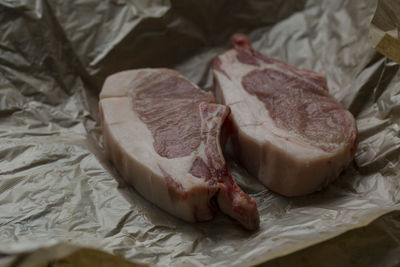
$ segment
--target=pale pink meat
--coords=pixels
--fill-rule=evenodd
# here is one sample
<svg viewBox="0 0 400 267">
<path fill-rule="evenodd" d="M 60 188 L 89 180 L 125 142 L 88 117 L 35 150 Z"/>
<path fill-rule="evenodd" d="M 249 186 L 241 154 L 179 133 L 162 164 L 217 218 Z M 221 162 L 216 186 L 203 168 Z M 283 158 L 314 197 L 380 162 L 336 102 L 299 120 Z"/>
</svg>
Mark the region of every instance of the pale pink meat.
<svg viewBox="0 0 400 267">
<path fill-rule="evenodd" d="M 325 77 L 314 71 L 296 68 L 275 59 L 269 58 L 252 49 L 249 41 L 245 35 L 239 34 L 233 36 L 232 41 L 234 48 L 217 57 L 213 63 L 214 85 L 217 101 L 230 107 L 231 111 L 230 119 L 232 123 L 232 140 L 240 161 L 245 168 L 269 188 L 274 191 L 287 196 L 297 196 L 310 193 L 322 188 L 334 180 L 340 173 L 353 159 L 357 143 L 357 130 L 354 118 L 342 105 L 329 95 Z"/>
<path fill-rule="evenodd" d="M 161 208 L 176 216 L 188 221 L 201 221 L 210 220 L 218 208 L 224 213 L 239 221 L 246 229 L 253 230 L 258 229 L 259 219 L 256 202 L 246 194 L 234 183 L 226 165 L 219 143 L 220 133 L 222 124 L 229 113 L 229 108 L 216 104 L 212 95 L 201 90 L 175 71 L 166 69 L 142 69 L 117 73 L 107 78 L 100 95 L 100 112 L 106 153 L 117 169 L 128 182 L 133 185 L 141 195 Z"/>
</svg>

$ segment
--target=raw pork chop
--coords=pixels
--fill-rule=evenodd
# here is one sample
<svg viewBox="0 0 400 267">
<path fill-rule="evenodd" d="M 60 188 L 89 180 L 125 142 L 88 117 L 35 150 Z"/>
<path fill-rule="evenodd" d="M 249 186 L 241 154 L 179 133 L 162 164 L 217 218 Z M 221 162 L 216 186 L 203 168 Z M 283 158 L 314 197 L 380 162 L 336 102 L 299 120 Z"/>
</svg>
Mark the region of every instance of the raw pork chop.
<svg viewBox="0 0 400 267">
<path fill-rule="evenodd" d="M 212 218 L 218 206 L 222 212 L 237 220 L 247 229 L 254 230 L 260 225 L 256 202 L 241 190 L 232 180 L 221 152 L 219 141 L 221 126 L 229 112 L 229 108 L 215 103 L 212 94 L 204 92 L 175 71 L 166 69 L 141 69 L 114 74 L 106 80 L 100 95 L 100 109 L 105 149 L 107 155 L 124 178 L 131 184 L 146 198 L 161 208 L 178 217 L 188 221 L 204 221 Z"/>
<path fill-rule="evenodd" d="M 357 130 L 355 121 L 351 113 L 329 95 L 325 77 L 313 71 L 293 67 L 275 59 L 268 58 L 252 49 L 246 35 L 236 34 L 231 38 L 234 48 L 219 56 L 213 61 L 214 86 L 217 97 L 217 101 L 231 107 L 232 139 L 240 161 L 245 168 L 271 190 L 286 196 L 295 196 L 304 195 L 320 189 L 334 180 L 340 173 L 353 159 L 357 143 Z"/>
</svg>

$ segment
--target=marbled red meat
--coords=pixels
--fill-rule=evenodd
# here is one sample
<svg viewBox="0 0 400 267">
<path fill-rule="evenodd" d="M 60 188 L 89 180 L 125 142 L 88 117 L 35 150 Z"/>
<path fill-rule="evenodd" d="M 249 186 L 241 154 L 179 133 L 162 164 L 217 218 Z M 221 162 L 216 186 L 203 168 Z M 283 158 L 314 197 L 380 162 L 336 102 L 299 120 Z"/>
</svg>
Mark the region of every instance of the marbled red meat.
<svg viewBox="0 0 400 267">
<path fill-rule="evenodd" d="M 213 62 L 214 84 L 218 102 L 228 105 L 231 109 L 232 133 L 232 139 L 240 161 L 246 169 L 272 190 L 287 196 L 295 196 L 307 194 L 320 189 L 335 179 L 340 173 L 353 159 L 357 143 L 357 130 L 354 118 L 342 105 L 329 95 L 326 80 L 324 76 L 314 71 L 296 68 L 275 59 L 269 58 L 252 49 L 249 41 L 246 36 L 239 34 L 233 36 L 232 41 L 234 48 L 217 57 Z"/>
<path fill-rule="evenodd" d="M 253 230 L 260 225 L 256 202 L 239 188 L 233 181 L 222 154 L 219 142 L 221 126 L 229 112 L 229 108 L 216 104 L 212 95 L 201 90 L 175 71 L 164 69 L 143 69 L 114 74 L 107 79 L 100 95 L 100 109 L 106 154 L 125 179 L 131 184 L 146 198 L 168 212 L 187 221 L 202 221 L 212 219 L 217 207 L 223 212 L 240 222 L 246 229 Z"/>
</svg>

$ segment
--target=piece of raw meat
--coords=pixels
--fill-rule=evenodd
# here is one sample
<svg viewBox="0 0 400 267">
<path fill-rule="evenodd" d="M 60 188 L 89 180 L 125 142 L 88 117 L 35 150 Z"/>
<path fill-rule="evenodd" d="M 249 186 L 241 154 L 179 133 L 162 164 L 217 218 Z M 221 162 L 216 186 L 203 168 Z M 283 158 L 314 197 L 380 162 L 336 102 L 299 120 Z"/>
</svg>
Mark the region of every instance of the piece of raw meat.
<svg viewBox="0 0 400 267">
<path fill-rule="evenodd" d="M 286 196 L 298 196 L 311 193 L 322 188 L 334 180 L 353 159 L 357 144 L 357 132 L 356 123 L 351 113 L 329 95 L 325 77 L 314 71 L 296 68 L 275 59 L 268 58 L 252 49 L 249 41 L 244 34 L 236 34 L 231 38 L 234 48 L 215 58 L 213 64 L 214 86 L 217 102 L 227 105 L 231 110 L 230 118 L 233 144 L 239 160 L 245 168 L 271 190 Z"/>
<path fill-rule="evenodd" d="M 259 217 L 256 202 L 241 190 L 234 182 L 227 168 L 219 143 L 221 126 L 229 112 L 229 108 L 215 103 L 213 95 L 201 90 L 175 71 L 166 69 L 141 69 L 117 73 L 107 78 L 100 95 L 100 113 L 106 154 L 120 173 L 141 195 L 161 208 L 178 217 L 188 221 L 204 221 L 212 218 L 217 208 L 238 221 L 247 229 L 253 230 L 259 227 Z"/>
</svg>

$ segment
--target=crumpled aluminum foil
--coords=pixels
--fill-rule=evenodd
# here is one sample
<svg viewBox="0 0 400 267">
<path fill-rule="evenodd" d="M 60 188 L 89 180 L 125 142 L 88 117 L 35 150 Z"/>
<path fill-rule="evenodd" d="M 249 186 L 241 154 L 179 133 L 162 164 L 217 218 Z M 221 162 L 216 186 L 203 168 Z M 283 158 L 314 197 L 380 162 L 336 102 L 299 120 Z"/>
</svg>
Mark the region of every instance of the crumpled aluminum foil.
<svg viewBox="0 0 400 267">
<path fill-rule="evenodd" d="M 328 1 L 306 0 L 270 1 L 254 0 L 244 1 L 214 0 L 92 1 L 0 0 L 0 252 L 3 256 L 0 263 L 7 267 L 17 256 L 42 247 L 49 247 L 62 243 L 92 247 L 123 255 L 127 259 L 152 265 L 219 266 L 240 266 L 260 263 L 331 238 L 351 229 L 365 225 L 381 215 L 400 208 L 400 97 L 400 66 L 377 53 L 369 44 L 369 25 L 376 6 L 376 1 Z M 145 67 L 168 67 L 176 69 L 207 90 L 212 84 L 210 65 L 213 58 L 230 47 L 229 38 L 235 31 L 248 33 L 256 50 L 299 67 L 313 69 L 326 75 L 331 94 L 348 107 L 357 119 L 360 135 L 355 161 L 336 182 L 323 191 L 305 197 L 287 198 L 271 193 L 232 161 L 228 160 L 235 179 L 242 188 L 256 198 L 261 216 L 261 226 L 258 232 L 247 232 L 221 213 L 211 222 L 190 224 L 173 217 L 146 201 L 121 179 L 103 155 L 97 109 L 98 95 L 103 81 L 108 75 L 126 69 Z"/>
</svg>

